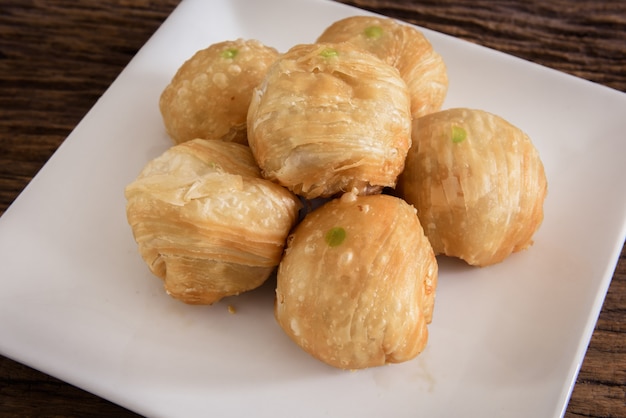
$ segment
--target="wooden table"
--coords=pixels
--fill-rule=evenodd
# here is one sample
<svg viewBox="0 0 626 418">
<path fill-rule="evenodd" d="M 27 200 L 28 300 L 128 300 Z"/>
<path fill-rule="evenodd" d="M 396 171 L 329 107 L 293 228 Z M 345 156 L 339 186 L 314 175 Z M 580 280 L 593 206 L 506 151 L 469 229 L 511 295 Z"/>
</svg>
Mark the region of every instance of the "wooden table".
<svg viewBox="0 0 626 418">
<path fill-rule="evenodd" d="M 8 207 L 138 50 L 180 1 L 176 0 L 114 0 L 107 2 L 92 0 L 1 0 L 0 5 L 0 214 Z M 558 0 L 547 2 L 536 0 L 504 0 L 497 2 L 485 0 L 342 0 L 343 2 L 378 12 L 496 49 L 626 92 L 626 2 L 617 0 L 599 1 Z M 566 413 L 566 417 L 626 417 L 626 254 L 623 250 Z M 131 412 L 72 386 L 6 358 L 0 357 L 0 416 L 135 416 Z"/>
</svg>

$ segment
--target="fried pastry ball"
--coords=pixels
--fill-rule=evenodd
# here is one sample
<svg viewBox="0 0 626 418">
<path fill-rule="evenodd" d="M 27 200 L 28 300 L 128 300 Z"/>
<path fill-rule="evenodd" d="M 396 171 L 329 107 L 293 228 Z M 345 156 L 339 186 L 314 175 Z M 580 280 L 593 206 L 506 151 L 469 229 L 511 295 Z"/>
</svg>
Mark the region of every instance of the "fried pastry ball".
<svg viewBox="0 0 626 418">
<path fill-rule="evenodd" d="M 248 147 L 240 144 L 209 140 L 195 139 L 172 147 L 159 157 L 148 163 L 135 181 L 126 187 L 127 217 L 142 257 L 154 275 L 163 279 L 166 291 L 173 297 L 189 304 L 211 304 L 225 297 L 256 288 L 264 282 L 280 261 L 285 240 L 297 218 L 300 205 L 299 200 L 287 190 L 262 178 Z"/>
<path fill-rule="evenodd" d="M 167 131 L 175 143 L 181 143 L 195 138 L 216 139 L 246 144 L 246 117 L 253 88 L 262 80 L 268 68 L 278 57 L 278 51 L 255 40 L 238 39 L 234 41 L 226 41 L 214 44 L 197 52 L 181 66 L 169 84 L 161 94 L 159 105 L 163 120 Z"/>
<path fill-rule="evenodd" d="M 537 150 L 525 133 L 500 117 L 481 110 L 458 108 L 434 113 L 415 120 L 413 127 L 413 145 L 408 155 L 405 170 L 399 179 L 398 188 L 399 195 L 415 206 L 424 229 L 436 253 L 461 258 L 471 265 L 484 266 L 500 262 L 513 253 L 529 247 L 532 243 L 532 237 L 543 221 L 543 204 L 548 189 L 543 165 Z"/>
<path fill-rule="evenodd" d="M 268 71 L 265 79 L 254 92 L 248 115 L 248 142 L 265 177 L 279 183 L 305 198 L 328 197 L 356 188 L 362 194 L 378 192 L 385 186 L 394 186 L 403 166 L 410 143 L 411 115 L 407 87 L 396 69 L 372 55 L 348 43 L 336 44 L 305 44 L 295 46 L 277 60 Z"/>
<path fill-rule="evenodd" d="M 396 67 L 407 84 L 411 99 L 412 115 L 415 118 L 440 110 L 446 96 L 448 87 L 448 79 L 446 66 L 442 58 L 433 48 L 422 32 L 415 27 L 400 23 L 390 18 L 369 16 L 353 16 L 336 22 L 327 28 L 318 39 L 318 42 L 350 42 L 374 54 L 389 64 Z"/>
<path fill-rule="evenodd" d="M 353 193 L 347 193 L 308 214 L 289 237 L 285 254 L 278 269 L 275 311 L 277 321 L 288 336 L 304 350 L 316 358 L 334 367 L 345 369 L 357 369 L 407 361 L 418 355 L 425 347 L 428 337 L 427 323 L 432 319 L 438 268 L 434 253 L 421 227 L 414 208 L 399 198 L 383 194 L 360 196 Z"/>
</svg>

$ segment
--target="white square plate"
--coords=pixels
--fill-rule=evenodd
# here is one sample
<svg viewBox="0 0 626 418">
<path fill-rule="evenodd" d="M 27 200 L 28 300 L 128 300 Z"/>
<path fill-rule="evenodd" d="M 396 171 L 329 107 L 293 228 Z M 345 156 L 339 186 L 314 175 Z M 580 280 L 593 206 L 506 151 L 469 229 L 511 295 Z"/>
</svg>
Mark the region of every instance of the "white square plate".
<svg viewBox="0 0 626 418">
<path fill-rule="evenodd" d="M 337 371 L 308 356 L 285 336 L 273 319 L 273 283 L 247 294 L 206 307 L 187 306 L 168 297 L 140 259 L 125 217 L 124 186 L 134 179 L 143 166 L 170 146 L 158 110 L 158 96 L 182 62 L 199 49 L 226 39 L 256 38 L 283 51 L 297 43 L 311 42 L 334 20 L 366 12 L 324 0 L 185 0 L 147 43 L 0 220 L 0 352 L 147 416 L 314 416 L 541 417 L 562 415 L 592 332 L 626 234 L 626 183 L 622 181 L 626 150 L 626 94 L 434 32 L 424 31 L 449 67 L 450 87 L 445 107 L 473 107 L 496 113 L 526 131 L 539 149 L 550 182 L 544 221 L 531 248 L 489 268 L 478 269 L 441 259 L 438 294 L 428 348 L 411 362 L 355 372 Z M 228 313 L 228 304 L 238 309 L 235 315 Z"/>
</svg>

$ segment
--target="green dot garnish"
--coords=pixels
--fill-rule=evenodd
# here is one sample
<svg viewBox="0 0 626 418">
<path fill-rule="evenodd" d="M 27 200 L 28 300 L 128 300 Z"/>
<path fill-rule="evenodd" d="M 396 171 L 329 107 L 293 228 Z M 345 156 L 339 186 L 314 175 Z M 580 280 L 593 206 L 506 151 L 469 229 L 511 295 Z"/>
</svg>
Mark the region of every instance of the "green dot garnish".
<svg viewBox="0 0 626 418">
<path fill-rule="evenodd" d="M 221 52 L 221 56 L 222 58 L 231 59 L 235 58 L 239 51 L 237 51 L 239 50 L 234 48 L 230 48 Z"/>
<path fill-rule="evenodd" d="M 373 39 L 377 39 L 381 37 L 383 33 L 383 29 L 381 27 L 377 26 L 370 26 L 365 29 L 364 33 L 367 38 Z"/>
<path fill-rule="evenodd" d="M 331 247 L 336 247 L 340 245 L 345 240 L 346 236 L 346 232 L 344 228 L 340 227 L 333 227 L 326 232 L 325 239 L 326 243 Z"/>
<path fill-rule="evenodd" d="M 325 58 L 335 57 L 338 56 L 338 51 L 332 48 L 326 48 L 322 50 L 319 55 Z"/>
<path fill-rule="evenodd" d="M 467 136 L 467 133 L 464 128 L 457 126 L 453 126 L 452 129 L 452 142 L 455 143 L 459 143 L 465 140 Z"/>
</svg>

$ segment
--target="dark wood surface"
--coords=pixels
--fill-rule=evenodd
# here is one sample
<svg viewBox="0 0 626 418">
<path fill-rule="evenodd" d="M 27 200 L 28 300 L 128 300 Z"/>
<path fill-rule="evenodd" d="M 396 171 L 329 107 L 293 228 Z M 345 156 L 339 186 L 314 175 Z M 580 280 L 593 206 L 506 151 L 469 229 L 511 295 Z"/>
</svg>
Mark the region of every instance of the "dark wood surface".
<svg viewBox="0 0 626 418">
<path fill-rule="evenodd" d="M 138 50 L 178 4 L 178 0 L 114 0 L 106 2 L 91 0 L 0 0 L 0 215 L 8 207 Z M 626 2 L 619 0 L 606 1 L 476 0 L 351 0 L 342 2 L 378 12 L 496 49 L 626 92 Z M 626 417 L 626 254 L 623 250 L 566 412 L 566 417 Z M 131 412 L 47 375 L 0 356 L 0 416 L 69 416 L 84 417 L 135 416 Z"/>
</svg>

